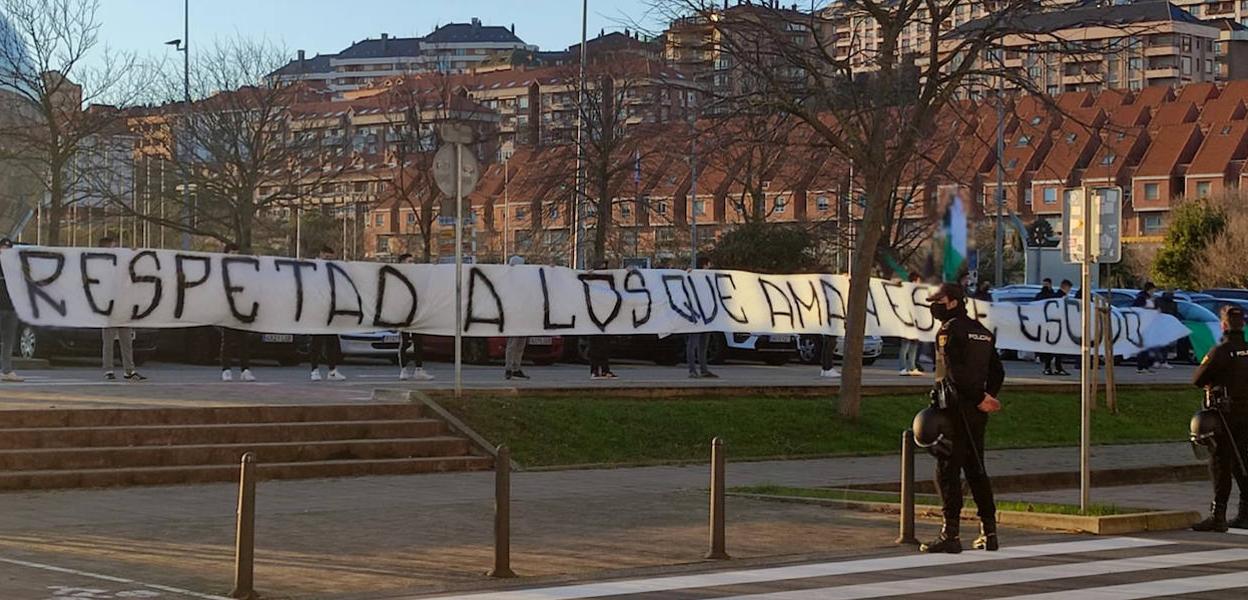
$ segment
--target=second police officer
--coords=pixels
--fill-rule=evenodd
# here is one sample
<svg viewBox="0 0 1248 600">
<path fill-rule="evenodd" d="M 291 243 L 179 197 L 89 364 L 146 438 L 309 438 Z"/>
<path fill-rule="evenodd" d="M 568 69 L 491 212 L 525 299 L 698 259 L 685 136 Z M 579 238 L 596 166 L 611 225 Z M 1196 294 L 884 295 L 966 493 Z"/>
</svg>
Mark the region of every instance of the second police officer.
<svg viewBox="0 0 1248 600">
<path fill-rule="evenodd" d="M 1244 442 L 1248 442 L 1248 344 L 1244 337 L 1245 316 L 1243 309 L 1228 305 L 1221 310 L 1221 323 L 1224 335 L 1220 343 L 1208 352 L 1194 374 L 1194 384 L 1206 390 L 1205 409 L 1197 413 L 1193 420 L 1193 442 L 1209 447 L 1210 471 L 1214 489 L 1214 499 L 1209 517 L 1193 526 L 1193 530 L 1225 532 L 1229 527 L 1248 528 L 1248 474 L 1245 470 Z M 1239 486 L 1239 504 L 1237 517 L 1228 523 L 1226 517 L 1233 477 Z"/>
<path fill-rule="evenodd" d="M 1000 410 L 1001 404 L 997 399 L 1004 380 L 1004 370 L 995 346 L 995 335 L 967 315 L 964 290 L 959 285 L 946 283 L 928 298 L 933 317 L 943 322 L 937 334 L 937 363 L 936 374 L 941 406 L 938 410 L 946 423 L 949 444 L 937 457 L 935 480 L 942 504 L 943 526 L 938 539 L 920 546 L 922 553 L 961 553 L 960 519 L 963 502 L 961 475 L 965 473 L 981 522 L 981 534 L 972 547 L 997 551 L 996 511 L 991 484 L 983 462 L 984 437 L 989 414 Z"/>
</svg>

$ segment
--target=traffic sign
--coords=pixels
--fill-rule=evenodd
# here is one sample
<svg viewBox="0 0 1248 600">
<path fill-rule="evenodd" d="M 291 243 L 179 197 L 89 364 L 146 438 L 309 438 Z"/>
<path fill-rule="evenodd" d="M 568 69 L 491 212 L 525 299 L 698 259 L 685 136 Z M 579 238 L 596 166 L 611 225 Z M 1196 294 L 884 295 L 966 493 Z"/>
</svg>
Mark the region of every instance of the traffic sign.
<svg viewBox="0 0 1248 600">
<path fill-rule="evenodd" d="M 1094 263 L 1118 263 L 1121 259 L 1121 220 L 1122 190 L 1117 187 L 1097 188 L 1073 188 L 1064 190 L 1063 233 L 1062 241 L 1063 259 L 1069 263 L 1081 263 L 1086 259 Z M 1093 248 L 1084 249 L 1085 231 L 1090 229 Z M 1091 194 L 1091 214 L 1084 215 L 1085 196 Z"/>
<path fill-rule="evenodd" d="M 433 170 L 435 181 L 440 190 L 449 198 L 455 198 L 457 193 L 456 184 L 456 166 L 457 144 L 445 144 L 434 155 Z M 473 191 L 478 182 L 480 175 L 480 166 L 478 160 L 469 148 L 460 146 L 459 156 L 461 163 L 458 170 L 460 182 L 459 192 L 465 197 Z"/>
</svg>

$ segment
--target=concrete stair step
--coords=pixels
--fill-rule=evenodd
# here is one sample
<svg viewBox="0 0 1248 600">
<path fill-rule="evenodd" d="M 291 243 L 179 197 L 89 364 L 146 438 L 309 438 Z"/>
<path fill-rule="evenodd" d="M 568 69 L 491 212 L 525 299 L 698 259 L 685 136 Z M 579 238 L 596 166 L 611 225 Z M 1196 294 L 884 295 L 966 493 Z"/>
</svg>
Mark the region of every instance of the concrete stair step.
<svg viewBox="0 0 1248 600">
<path fill-rule="evenodd" d="M 212 465 L 237 465 L 243 452 L 256 452 L 258 462 L 267 464 L 336 461 L 359 461 L 424 457 L 450 457 L 468 455 L 470 450 L 469 441 L 463 438 L 446 436 L 421 438 L 345 440 L 194 445 L 33 449 L 0 450 L 0 471 L 12 472 L 66 470 L 115 469 L 154 467 L 188 467 Z"/>
<path fill-rule="evenodd" d="M 67 427 L 118 427 L 122 426 L 265 423 L 384 420 L 392 419 L 399 420 L 419 419 L 423 417 L 422 405 L 416 404 L 387 404 L 364 403 L 349 405 L 275 405 L 180 408 L 56 410 L 22 410 L 0 411 L 0 429 Z"/>
<path fill-rule="evenodd" d="M 0 472 L 0 490 L 23 490 L 182 484 L 238 481 L 239 467 L 235 465 L 118 468 L 11 472 Z M 493 458 L 473 456 L 399 458 L 366 460 L 335 460 L 311 462 L 269 463 L 259 462 L 257 468 L 260 480 L 300 479 L 414 474 L 481 470 L 491 469 Z"/>
<path fill-rule="evenodd" d="M 134 425 L 91 427 L 51 427 L 0 429 L 0 450 L 22 449 L 152 446 L 255 443 L 408 438 L 419 438 L 446 434 L 446 424 L 434 419 L 407 419 L 402 420 L 312 421 L 282 423 L 196 424 L 162 425 Z"/>
</svg>

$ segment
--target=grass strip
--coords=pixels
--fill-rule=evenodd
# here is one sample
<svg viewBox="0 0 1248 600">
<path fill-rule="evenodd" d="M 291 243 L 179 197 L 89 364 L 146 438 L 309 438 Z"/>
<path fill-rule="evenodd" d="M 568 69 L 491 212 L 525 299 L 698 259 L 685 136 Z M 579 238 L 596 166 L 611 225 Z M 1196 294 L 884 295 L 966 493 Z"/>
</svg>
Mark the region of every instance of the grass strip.
<svg viewBox="0 0 1248 600">
<path fill-rule="evenodd" d="M 761 458 L 888 454 L 897 452 L 901 431 L 909 427 L 915 413 L 928 404 L 923 394 L 864 397 L 860 419 L 852 421 L 839 416 L 836 397 L 704 396 L 657 398 L 595 397 L 588 391 L 585 397 L 547 396 L 446 399 L 442 404 L 490 441 L 507 444 L 517 462 L 528 467 L 594 464 L 639 464 L 676 461 L 706 461 L 709 441 L 716 436 L 725 439 L 730 460 Z M 1005 410 L 991 418 L 987 439 L 988 449 L 1075 446 L 1079 438 L 1079 398 L 1077 393 L 1026 392 L 1004 394 Z M 1094 411 L 1092 427 L 1094 444 L 1111 444 L 1187 440 L 1189 419 L 1200 403 L 1197 392 L 1126 390 L 1119 392 L 1119 414 L 1113 416 L 1103 409 Z"/>
</svg>

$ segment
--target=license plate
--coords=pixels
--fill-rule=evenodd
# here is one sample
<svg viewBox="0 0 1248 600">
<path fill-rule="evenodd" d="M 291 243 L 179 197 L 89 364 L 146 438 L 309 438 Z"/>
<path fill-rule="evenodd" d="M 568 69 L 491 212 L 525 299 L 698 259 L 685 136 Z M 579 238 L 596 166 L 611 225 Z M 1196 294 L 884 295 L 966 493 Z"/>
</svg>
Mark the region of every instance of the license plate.
<svg viewBox="0 0 1248 600">
<path fill-rule="evenodd" d="M 542 346 L 550 346 L 553 342 L 553 337 L 531 337 L 527 340 L 529 345 Z"/>
<path fill-rule="evenodd" d="M 262 337 L 262 343 L 288 343 L 293 342 L 293 335 L 289 334 L 264 334 Z"/>
<path fill-rule="evenodd" d="M 774 343 L 791 343 L 795 340 L 792 335 L 770 335 L 770 341 Z"/>
<path fill-rule="evenodd" d="M 383 343 L 389 344 L 394 343 L 392 344 L 397 344 L 401 342 L 401 335 L 387 335 L 383 337 Z"/>
</svg>

